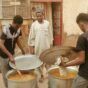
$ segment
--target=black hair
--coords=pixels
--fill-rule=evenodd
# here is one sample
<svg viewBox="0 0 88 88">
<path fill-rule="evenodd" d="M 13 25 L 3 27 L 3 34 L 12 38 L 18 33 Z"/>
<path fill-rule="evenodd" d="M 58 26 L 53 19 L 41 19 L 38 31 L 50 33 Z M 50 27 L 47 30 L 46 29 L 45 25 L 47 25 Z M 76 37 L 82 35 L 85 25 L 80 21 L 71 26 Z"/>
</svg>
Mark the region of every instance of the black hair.
<svg viewBox="0 0 88 88">
<path fill-rule="evenodd" d="M 17 24 L 22 24 L 23 23 L 23 19 L 20 15 L 16 15 L 15 17 L 14 15 L 13 22 Z"/>
<path fill-rule="evenodd" d="M 81 13 L 77 16 L 76 21 L 78 24 L 80 21 L 84 22 L 88 22 L 88 14 L 86 13 Z"/>
</svg>

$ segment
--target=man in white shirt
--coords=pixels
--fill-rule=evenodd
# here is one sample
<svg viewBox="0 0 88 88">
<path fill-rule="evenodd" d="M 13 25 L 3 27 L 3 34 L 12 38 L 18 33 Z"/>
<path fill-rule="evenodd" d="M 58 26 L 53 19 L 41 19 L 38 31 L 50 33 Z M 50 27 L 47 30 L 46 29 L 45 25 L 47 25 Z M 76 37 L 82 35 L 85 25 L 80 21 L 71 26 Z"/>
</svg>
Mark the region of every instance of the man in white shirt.
<svg viewBox="0 0 88 88">
<path fill-rule="evenodd" d="M 38 9 L 37 13 L 36 11 L 37 20 L 33 22 L 31 26 L 30 31 L 28 42 L 29 47 L 30 49 L 30 53 L 32 54 L 36 54 L 34 55 L 40 56 L 41 53 L 47 49 L 49 49 L 53 44 L 53 36 L 52 29 L 49 28 L 49 22 L 48 21 L 44 19 L 44 14 L 42 9 Z M 43 72 L 41 69 L 41 75 L 42 73 L 41 77 L 43 78 Z"/>
<path fill-rule="evenodd" d="M 37 20 L 36 21 L 32 23 L 32 25 L 30 29 L 29 39 L 28 40 L 28 44 L 30 48 L 30 51 L 33 55 L 33 53 L 37 55 L 37 56 L 41 56 L 39 55 L 45 50 L 49 48 L 50 48 L 50 47 L 53 43 L 53 38 L 52 29 L 49 29 L 49 22 L 48 21 L 44 19 L 44 14 L 42 10 L 38 10 L 36 13 L 37 17 Z"/>
</svg>

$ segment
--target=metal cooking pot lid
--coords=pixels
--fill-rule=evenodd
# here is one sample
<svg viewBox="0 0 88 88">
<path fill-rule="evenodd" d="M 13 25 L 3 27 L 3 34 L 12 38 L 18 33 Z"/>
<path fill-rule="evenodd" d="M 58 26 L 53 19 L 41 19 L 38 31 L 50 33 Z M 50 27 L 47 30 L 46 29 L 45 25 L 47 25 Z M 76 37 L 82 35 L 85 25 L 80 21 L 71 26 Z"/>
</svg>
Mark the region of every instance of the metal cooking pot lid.
<svg viewBox="0 0 88 88">
<path fill-rule="evenodd" d="M 41 53 L 39 59 L 40 57 L 40 60 L 47 64 L 51 65 L 55 64 L 56 60 L 57 62 L 58 57 L 62 56 L 63 57 L 67 57 L 68 58 L 69 56 L 69 61 L 77 57 L 78 53 L 77 55 L 77 51 L 75 47 L 64 46 L 60 47 L 56 46 L 57 47 L 53 47 L 44 51 Z"/>
<path fill-rule="evenodd" d="M 23 56 L 19 56 L 15 57 L 16 67 L 17 69 L 22 70 L 31 70 L 39 67 L 44 63 L 42 62 L 41 62 L 39 58 L 35 55 L 21 55 Z M 15 69 L 15 65 L 13 63 L 9 62 L 10 66 Z"/>
</svg>

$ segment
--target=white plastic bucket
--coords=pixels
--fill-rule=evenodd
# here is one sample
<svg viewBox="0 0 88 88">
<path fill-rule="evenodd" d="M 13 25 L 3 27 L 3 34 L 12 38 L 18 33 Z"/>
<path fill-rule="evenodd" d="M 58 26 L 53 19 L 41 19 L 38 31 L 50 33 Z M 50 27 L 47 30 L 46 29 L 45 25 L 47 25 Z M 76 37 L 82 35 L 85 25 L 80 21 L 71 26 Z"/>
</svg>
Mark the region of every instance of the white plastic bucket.
<svg viewBox="0 0 88 88">
<path fill-rule="evenodd" d="M 49 73 L 49 72 L 53 70 L 52 68 L 48 71 L 49 77 L 49 88 L 71 88 L 72 84 L 74 78 L 64 79 L 57 77 L 55 77 Z M 69 71 L 72 71 L 77 73 L 77 70 L 75 69 L 68 68 Z M 55 68 L 54 67 L 54 69 L 55 69 Z"/>
<path fill-rule="evenodd" d="M 8 83 L 8 88 L 38 88 L 37 85 L 37 77 L 36 75 L 35 79 L 25 81 L 27 80 L 24 81 L 22 80 L 19 81 L 17 80 L 13 80 L 9 79 L 9 76 L 17 72 L 14 70 L 12 70 L 8 72 L 6 76 Z"/>
</svg>

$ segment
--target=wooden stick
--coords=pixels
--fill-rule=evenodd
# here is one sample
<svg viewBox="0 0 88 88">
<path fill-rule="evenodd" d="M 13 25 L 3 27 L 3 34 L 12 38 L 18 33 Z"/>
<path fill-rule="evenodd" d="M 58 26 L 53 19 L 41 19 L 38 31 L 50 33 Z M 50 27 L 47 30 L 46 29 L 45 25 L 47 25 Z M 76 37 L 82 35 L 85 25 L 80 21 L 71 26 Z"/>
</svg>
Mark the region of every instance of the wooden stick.
<svg viewBox="0 0 88 88">
<path fill-rule="evenodd" d="M 18 74 L 22 77 L 22 74 L 17 68 L 15 64 L 15 68 Z"/>
</svg>

